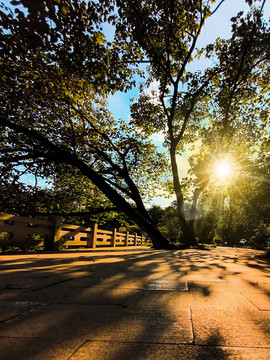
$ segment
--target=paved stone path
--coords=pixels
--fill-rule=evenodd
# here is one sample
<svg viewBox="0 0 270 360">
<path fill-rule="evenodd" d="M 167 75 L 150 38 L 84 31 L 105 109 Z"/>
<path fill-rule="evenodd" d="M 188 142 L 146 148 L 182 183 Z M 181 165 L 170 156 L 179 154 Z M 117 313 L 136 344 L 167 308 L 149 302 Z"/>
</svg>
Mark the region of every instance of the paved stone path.
<svg viewBox="0 0 270 360">
<path fill-rule="evenodd" d="M 220 248 L 209 250 L 158 251 L 140 248 L 127 251 L 78 251 L 48 254 L 0 255 L 0 360 L 51 360 L 55 359 L 68 360 L 119 360 L 232 359 L 270 359 L 270 264 L 258 251 L 242 249 Z"/>
</svg>

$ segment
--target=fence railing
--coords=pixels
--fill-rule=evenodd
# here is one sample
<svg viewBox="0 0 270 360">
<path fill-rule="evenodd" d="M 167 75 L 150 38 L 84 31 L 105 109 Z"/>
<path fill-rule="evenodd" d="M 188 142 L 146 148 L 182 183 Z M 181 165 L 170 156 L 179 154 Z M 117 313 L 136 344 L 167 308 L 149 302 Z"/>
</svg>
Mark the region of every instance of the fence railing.
<svg viewBox="0 0 270 360">
<path fill-rule="evenodd" d="M 141 245 L 145 238 L 136 234 L 121 233 L 116 230 L 110 231 L 99 229 L 97 223 L 90 227 L 86 227 L 62 223 L 60 216 L 52 216 L 47 220 L 43 220 L 0 213 L 0 236 L 0 247 L 16 244 L 17 246 L 21 245 L 25 248 L 27 245 L 36 246 L 44 246 L 46 250 L 50 250 L 57 249 L 61 246 L 71 246 L 93 248 L 101 247 L 134 246 Z"/>
</svg>

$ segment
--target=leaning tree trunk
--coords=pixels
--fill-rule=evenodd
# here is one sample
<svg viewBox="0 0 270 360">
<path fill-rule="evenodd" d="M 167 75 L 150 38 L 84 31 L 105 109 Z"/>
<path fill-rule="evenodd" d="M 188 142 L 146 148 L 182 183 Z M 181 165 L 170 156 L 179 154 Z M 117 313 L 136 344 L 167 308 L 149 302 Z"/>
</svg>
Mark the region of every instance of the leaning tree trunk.
<svg viewBox="0 0 270 360">
<path fill-rule="evenodd" d="M 139 203 L 138 209 L 134 209 L 113 187 L 109 185 L 101 175 L 96 172 L 93 168 L 73 154 L 58 145 L 53 143 L 36 130 L 22 126 L 23 125 L 14 123 L 8 119 L 0 117 L 1 123 L 9 128 L 14 130 L 19 133 L 21 133 L 41 144 L 46 150 L 43 154 L 44 158 L 55 162 L 68 164 L 73 166 L 80 170 L 95 186 L 101 190 L 104 194 L 115 206 L 132 220 L 149 236 L 153 243 L 154 247 L 160 249 L 164 248 L 166 249 L 170 248 L 170 244 L 168 240 L 155 226 L 147 212 L 139 209 L 141 207 Z"/>
<path fill-rule="evenodd" d="M 96 172 L 92 168 L 76 157 L 69 154 L 69 159 L 65 158 L 65 162 L 77 167 L 82 173 L 92 181 L 117 208 L 125 214 L 132 220 L 149 236 L 153 243 L 154 248 L 159 249 L 170 249 L 171 245 L 169 241 L 157 228 L 151 220 L 149 215 L 149 213 L 147 217 L 137 209 L 132 207 L 118 192 L 114 189 Z"/>
</svg>

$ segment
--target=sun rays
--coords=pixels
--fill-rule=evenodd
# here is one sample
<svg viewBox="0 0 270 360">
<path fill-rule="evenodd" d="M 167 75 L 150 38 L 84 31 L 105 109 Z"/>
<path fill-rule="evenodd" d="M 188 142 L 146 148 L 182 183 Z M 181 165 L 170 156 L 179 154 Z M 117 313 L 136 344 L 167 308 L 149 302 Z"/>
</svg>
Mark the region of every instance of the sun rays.
<svg viewBox="0 0 270 360">
<path fill-rule="evenodd" d="M 223 218 L 228 211 L 232 212 L 229 218 L 233 216 L 236 207 L 242 204 L 241 206 L 254 207 L 247 194 L 251 194 L 248 188 L 252 187 L 253 188 L 257 187 L 260 183 L 264 182 L 268 183 L 270 180 L 259 174 L 259 166 L 256 160 L 248 160 L 237 153 L 219 153 L 214 155 L 212 154 L 208 157 L 209 162 L 205 164 L 205 170 L 201 168 L 199 173 L 197 173 L 200 187 L 206 182 L 207 186 L 206 196 L 203 196 L 202 201 L 199 206 L 198 213 L 204 209 L 204 211 L 215 210 L 218 217 Z"/>
<path fill-rule="evenodd" d="M 233 169 L 232 165 L 230 161 L 226 159 L 222 159 L 214 163 L 213 172 L 214 175 L 219 181 L 224 182 L 228 180 L 232 175 L 233 177 Z"/>
</svg>

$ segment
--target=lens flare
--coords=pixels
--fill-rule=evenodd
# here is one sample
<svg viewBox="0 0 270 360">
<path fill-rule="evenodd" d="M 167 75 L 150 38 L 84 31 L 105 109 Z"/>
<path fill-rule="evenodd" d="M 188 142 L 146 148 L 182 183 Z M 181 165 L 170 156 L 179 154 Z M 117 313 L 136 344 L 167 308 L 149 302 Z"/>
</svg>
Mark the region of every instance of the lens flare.
<svg viewBox="0 0 270 360">
<path fill-rule="evenodd" d="M 221 160 L 217 162 L 216 162 L 214 166 L 214 174 L 217 179 L 221 181 L 225 181 L 229 179 L 232 175 L 233 172 L 232 167 L 229 161 L 227 160 Z"/>
</svg>

